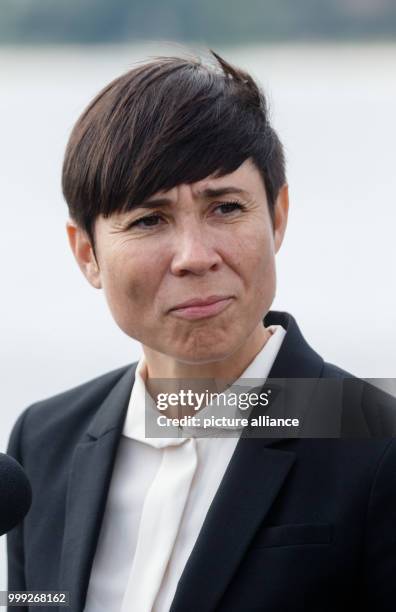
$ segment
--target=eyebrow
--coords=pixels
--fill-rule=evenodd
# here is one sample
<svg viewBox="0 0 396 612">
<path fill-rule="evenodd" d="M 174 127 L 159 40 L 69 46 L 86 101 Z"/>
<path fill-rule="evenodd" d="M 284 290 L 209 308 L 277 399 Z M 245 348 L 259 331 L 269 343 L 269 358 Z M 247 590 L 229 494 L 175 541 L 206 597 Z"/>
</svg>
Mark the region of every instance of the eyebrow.
<svg viewBox="0 0 396 612">
<path fill-rule="evenodd" d="M 248 197 L 249 193 L 242 189 L 235 186 L 223 186 L 225 187 L 213 188 L 206 188 L 197 192 L 198 197 L 202 199 L 208 199 L 225 195 L 230 194 L 239 194 Z M 141 203 L 133 208 L 146 208 L 150 209 L 162 206 L 168 206 L 172 204 L 172 200 L 168 198 L 164 197 L 157 197 L 159 198 L 145 200 Z"/>
</svg>

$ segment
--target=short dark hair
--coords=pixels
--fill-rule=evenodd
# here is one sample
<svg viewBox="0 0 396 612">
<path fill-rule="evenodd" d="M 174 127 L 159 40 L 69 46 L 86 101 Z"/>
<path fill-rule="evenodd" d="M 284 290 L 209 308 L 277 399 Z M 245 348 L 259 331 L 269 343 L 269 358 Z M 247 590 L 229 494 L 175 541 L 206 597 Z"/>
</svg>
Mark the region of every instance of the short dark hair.
<svg viewBox="0 0 396 612">
<path fill-rule="evenodd" d="M 76 122 L 68 141 L 63 165 L 62 186 L 71 219 L 88 233 L 95 253 L 94 225 L 99 214 L 107 217 L 116 212 L 125 212 L 134 208 L 158 191 L 167 190 L 179 184 L 198 181 L 210 175 L 221 176 L 234 171 L 250 157 L 262 176 L 272 220 L 274 206 L 279 190 L 285 182 L 285 161 L 283 147 L 269 120 L 267 102 L 264 93 L 248 73 L 228 63 L 214 51 L 209 50 L 218 63 L 211 65 L 205 64 L 197 57 L 156 56 L 142 65 L 135 67 L 110 83 L 95 97 Z"/>
</svg>

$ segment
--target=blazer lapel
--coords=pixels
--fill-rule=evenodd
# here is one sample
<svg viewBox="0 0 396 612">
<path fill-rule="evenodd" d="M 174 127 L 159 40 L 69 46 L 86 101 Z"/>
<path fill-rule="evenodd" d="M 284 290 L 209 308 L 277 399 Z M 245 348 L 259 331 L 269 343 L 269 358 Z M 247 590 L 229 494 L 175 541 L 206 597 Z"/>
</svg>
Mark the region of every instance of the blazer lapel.
<svg viewBox="0 0 396 612">
<path fill-rule="evenodd" d="M 208 612 L 214 610 L 244 555 L 256 531 L 262 523 L 281 487 L 295 459 L 295 453 L 267 448 L 265 440 L 241 438 L 223 479 L 210 508 L 194 548 L 185 567 L 169 612 Z"/>
<path fill-rule="evenodd" d="M 76 448 L 73 456 L 69 478 L 66 502 L 65 526 L 60 565 L 59 588 L 70 592 L 70 603 L 72 612 L 79 612 L 83 610 L 91 568 L 98 539 L 117 448 L 119 443 L 132 389 L 136 364 L 129 366 L 102 404 L 85 435 Z"/>
</svg>

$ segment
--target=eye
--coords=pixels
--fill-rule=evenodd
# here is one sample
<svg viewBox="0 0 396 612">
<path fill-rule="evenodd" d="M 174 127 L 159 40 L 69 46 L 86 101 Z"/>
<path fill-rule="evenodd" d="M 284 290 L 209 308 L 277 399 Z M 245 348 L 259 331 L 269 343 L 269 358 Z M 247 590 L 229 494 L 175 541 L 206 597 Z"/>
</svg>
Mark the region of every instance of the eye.
<svg viewBox="0 0 396 612">
<path fill-rule="evenodd" d="M 146 228 L 151 227 L 155 227 L 159 224 L 156 221 L 161 220 L 161 216 L 157 214 L 152 214 L 154 215 L 149 215 L 136 220 L 129 224 L 128 229 L 134 227 Z"/>
<path fill-rule="evenodd" d="M 136 228 L 145 229 L 154 228 L 159 226 L 162 219 L 161 215 L 157 214 L 152 214 L 140 218 L 132 222 L 128 225 L 127 229 Z M 220 216 L 230 216 L 230 214 L 238 210 L 243 211 L 245 210 L 245 206 L 241 203 L 237 201 L 226 202 L 220 203 L 216 206 L 214 210 L 221 209 L 222 212 Z"/>
<path fill-rule="evenodd" d="M 220 204 L 216 206 L 215 210 L 220 209 L 221 209 L 223 214 L 220 216 L 225 216 L 236 211 L 237 210 L 244 210 L 245 206 L 239 202 L 235 201 L 231 201 L 229 202 L 225 202 Z"/>
</svg>

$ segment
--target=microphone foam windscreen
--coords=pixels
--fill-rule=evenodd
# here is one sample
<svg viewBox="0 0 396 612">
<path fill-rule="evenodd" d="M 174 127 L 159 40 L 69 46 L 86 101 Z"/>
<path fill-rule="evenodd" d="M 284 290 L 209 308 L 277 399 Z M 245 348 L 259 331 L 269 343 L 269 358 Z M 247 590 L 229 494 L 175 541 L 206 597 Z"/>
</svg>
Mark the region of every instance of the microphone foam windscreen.
<svg viewBox="0 0 396 612">
<path fill-rule="evenodd" d="M 30 483 L 26 474 L 21 465 L 11 456 L 0 453 L 0 535 L 5 534 L 23 520 L 30 507 L 32 499 L 32 491 Z"/>
</svg>

